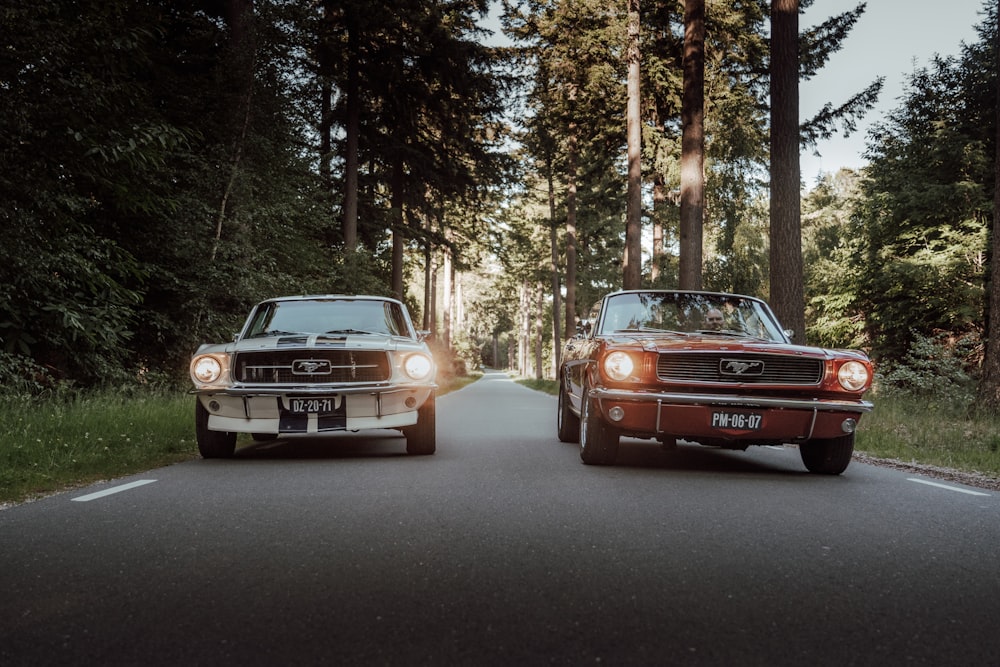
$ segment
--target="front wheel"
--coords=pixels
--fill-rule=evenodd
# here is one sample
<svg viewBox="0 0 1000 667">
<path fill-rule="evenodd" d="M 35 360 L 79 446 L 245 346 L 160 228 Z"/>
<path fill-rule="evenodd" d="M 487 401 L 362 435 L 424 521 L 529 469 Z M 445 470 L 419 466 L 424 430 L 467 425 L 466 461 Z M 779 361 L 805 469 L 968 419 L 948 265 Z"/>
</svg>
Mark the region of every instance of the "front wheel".
<svg viewBox="0 0 1000 667">
<path fill-rule="evenodd" d="M 604 421 L 595 400 L 589 396 L 589 392 L 585 391 L 581 402 L 580 430 L 581 460 L 587 465 L 613 465 L 617 457 L 619 445 L 619 432 Z"/>
<path fill-rule="evenodd" d="M 560 381 L 560 387 L 558 395 L 557 429 L 558 437 L 561 442 L 574 443 L 579 442 L 580 438 L 580 418 L 570 409 L 570 398 L 567 391 L 565 378 Z"/>
<path fill-rule="evenodd" d="M 851 433 L 837 438 L 811 440 L 801 444 L 799 448 L 801 458 L 808 471 L 816 474 L 837 475 L 845 471 L 851 460 L 854 448 L 855 434 Z"/>
<path fill-rule="evenodd" d="M 200 400 L 196 399 L 195 420 L 197 445 L 201 456 L 206 459 L 215 458 L 230 458 L 234 455 L 237 436 L 235 432 L 214 431 L 208 429 L 208 412 L 202 404 Z"/>
<path fill-rule="evenodd" d="M 407 455 L 430 455 L 436 452 L 436 419 L 435 398 L 432 393 L 418 410 L 418 420 L 416 425 L 402 428 L 407 441 L 406 446 Z"/>
</svg>

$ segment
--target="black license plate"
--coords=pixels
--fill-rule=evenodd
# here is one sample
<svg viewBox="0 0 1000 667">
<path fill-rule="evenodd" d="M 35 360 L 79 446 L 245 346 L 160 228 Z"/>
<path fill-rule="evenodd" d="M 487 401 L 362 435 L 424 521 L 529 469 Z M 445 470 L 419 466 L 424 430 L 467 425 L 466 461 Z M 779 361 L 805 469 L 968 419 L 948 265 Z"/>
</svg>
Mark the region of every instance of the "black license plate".
<svg viewBox="0 0 1000 667">
<path fill-rule="evenodd" d="M 299 398 L 293 397 L 289 399 L 289 412 L 296 414 L 327 414 L 335 412 L 340 406 L 343 397 L 305 397 Z"/>
<path fill-rule="evenodd" d="M 710 425 L 714 428 L 734 430 L 755 431 L 761 429 L 763 418 L 762 414 L 754 412 L 713 411 Z"/>
</svg>

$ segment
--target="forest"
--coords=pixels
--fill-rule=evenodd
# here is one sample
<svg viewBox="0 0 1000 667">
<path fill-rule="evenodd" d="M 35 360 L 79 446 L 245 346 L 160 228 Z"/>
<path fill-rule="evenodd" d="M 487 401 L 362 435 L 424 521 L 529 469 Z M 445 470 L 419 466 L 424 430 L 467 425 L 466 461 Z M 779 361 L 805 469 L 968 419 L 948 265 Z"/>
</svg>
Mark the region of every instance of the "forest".
<svg viewBox="0 0 1000 667">
<path fill-rule="evenodd" d="M 561 345 L 599 296 L 635 281 L 643 287 L 696 288 L 776 298 L 775 287 L 801 282 L 801 343 L 866 349 L 879 369 L 879 391 L 948 391 L 1000 400 L 987 375 L 997 161 L 997 3 L 985 1 L 976 40 L 913 70 L 905 96 L 867 137 L 867 168 L 828 174 L 797 197 L 796 243 L 778 243 L 772 201 L 774 6 L 785 0 L 401 0 L 383 6 L 364 0 L 4 0 L 0 7 L 4 46 L 0 66 L 0 380 L 5 392 L 33 395 L 64 385 L 82 389 L 185 381 L 189 356 L 201 343 L 229 341 L 254 303 L 270 296 L 305 293 L 373 293 L 399 296 L 455 369 L 486 364 L 538 378 L 553 378 Z M 797 0 L 797 80 L 814 76 L 864 15 L 865 5 L 818 23 L 810 15 L 811 0 Z M 800 152 L 836 132 L 851 132 L 880 92 L 880 80 L 859 82 L 855 97 L 835 101 L 796 127 Z M 691 8 L 702 7 L 700 151 L 690 153 L 685 138 L 692 117 L 687 95 Z M 685 204 L 683 166 L 696 155 L 702 192 L 695 209 Z M 638 144 L 629 140 L 630 62 L 642 63 L 636 97 Z M 788 254 L 801 259 L 801 276 L 774 278 Z"/>
</svg>

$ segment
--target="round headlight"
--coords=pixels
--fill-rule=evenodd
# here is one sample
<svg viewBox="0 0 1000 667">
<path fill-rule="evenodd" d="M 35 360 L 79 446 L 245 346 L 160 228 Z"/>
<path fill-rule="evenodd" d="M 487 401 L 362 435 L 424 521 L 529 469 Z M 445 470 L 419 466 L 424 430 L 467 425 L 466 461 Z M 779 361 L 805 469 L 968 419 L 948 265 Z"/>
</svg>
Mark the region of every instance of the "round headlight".
<svg viewBox="0 0 1000 667">
<path fill-rule="evenodd" d="M 216 358 L 209 356 L 203 356 L 194 360 L 191 371 L 193 376 L 197 382 L 208 384 L 215 382 L 221 377 L 222 371 L 222 365 Z"/>
<path fill-rule="evenodd" d="M 422 380 L 429 376 L 433 367 L 431 360 L 426 356 L 422 354 L 412 354 L 405 359 L 403 367 L 406 374 L 411 378 L 415 380 Z"/>
<path fill-rule="evenodd" d="M 865 387 L 869 380 L 869 373 L 867 367 L 859 361 L 848 361 L 840 367 L 838 374 L 838 381 L 843 388 L 850 391 L 858 391 Z"/>
<path fill-rule="evenodd" d="M 610 378 L 617 381 L 621 381 L 627 379 L 631 374 L 634 367 L 633 362 L 629 355 L 620 351 L 615 351 L 606 356 L 603 364 L 605 372 Z"/>
</svg>

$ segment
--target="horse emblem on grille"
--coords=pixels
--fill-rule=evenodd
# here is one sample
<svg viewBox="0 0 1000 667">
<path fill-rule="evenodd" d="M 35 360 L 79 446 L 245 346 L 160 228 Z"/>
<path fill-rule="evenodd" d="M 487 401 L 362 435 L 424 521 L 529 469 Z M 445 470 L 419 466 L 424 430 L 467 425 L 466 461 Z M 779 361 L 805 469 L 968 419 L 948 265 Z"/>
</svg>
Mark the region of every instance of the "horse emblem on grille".
<svg viewBox="0 0 1000 667">
<path fill-rule="evenodd" d="M 720 372 L 722 375 L 737 376 L 758 376 L 762 375 L 764 368 L 764 362 L 760 360 L 748 359 L 746 360 L 729 358 L 720 360 Z"/>
<path fill-rule="evenodd" d="M 330 360 L 318 359 L 295 359 L 292 364 L 292 373 L 296 375 L 329 375 L 332 371 Z"/>
</svg>

